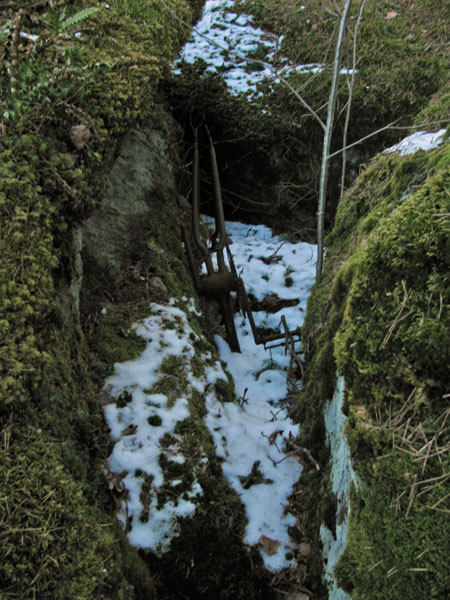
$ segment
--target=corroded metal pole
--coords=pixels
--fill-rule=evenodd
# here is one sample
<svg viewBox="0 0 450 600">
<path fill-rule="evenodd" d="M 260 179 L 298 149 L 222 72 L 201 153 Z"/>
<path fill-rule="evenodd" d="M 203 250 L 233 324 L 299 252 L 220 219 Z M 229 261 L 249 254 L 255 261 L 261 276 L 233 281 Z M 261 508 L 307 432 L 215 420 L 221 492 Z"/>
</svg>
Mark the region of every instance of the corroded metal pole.
<svg viewBox="0 0 450 600">
<path fill-rule="evenodd" d="M 194 240 L 196 245 L 203 255 L 203 259 L 205 262 L 208 274 L 212 274 L 214 270 L 212 263 L 210 250 L 202 240 L 200 233 L 200 212 L 199 208 L 200 200 L 200 188 L 199 181 L 200 177 L 199 172 L 199 159 L 198 136 L 197 128 L 195 128 L 194 133 L 195 137 L 194 152 L 193 177 L 192 182 L 192 225 Z"/>
<path fill-rule="evenodd" d="M 225 246 L 226 238 L 225 221 L 221 191 L 217 159 L 212 139 L 208 129 L 207 132 L 210 142 L 210 153 L 212 170 L 215 207 L 216 233 L 215 231 L 212 247 L 213 250 L 222 250 Z"/>
</svg>

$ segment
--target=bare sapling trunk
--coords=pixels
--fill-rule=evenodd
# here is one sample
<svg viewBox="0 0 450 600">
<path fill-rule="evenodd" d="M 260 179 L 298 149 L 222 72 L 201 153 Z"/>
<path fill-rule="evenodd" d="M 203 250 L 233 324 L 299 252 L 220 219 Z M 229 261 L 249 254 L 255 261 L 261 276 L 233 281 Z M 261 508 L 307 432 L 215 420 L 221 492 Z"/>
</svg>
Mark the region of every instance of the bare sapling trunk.
<svg viewBox="0 0 450 600">
<path fill-rule="evenodd" d="M 355 26 L 353 39 L 352 66 L 352 71 L 350 77 L 347 77 L 347 83 L 349 92 L 344 129 L 343 140 L 341 181 L 340 188 L 340 196 L 342 199 L 345 189 L 346 164 L 347 162 L 347 137 L 350 119 L 356 71 L 357 61 L 357 38 L 358 30 L 362 20 L 363 11 L 365 6 L 366 0 L 362 0 L 360 9 L 356 25 Z"/>
<path fill-rule="evenodd" d="M 342 43 L 348 15 L 351 4 L 351 0 L 346 0 L 345 5 L 340 20 L 338 35 L 336 43 L 332 80 L 328 104 L 327 119 L 323 143 L 322 161 L 321 166 L 319 196 L 317 218 L 317 236 L 318 250 L 316 270 L 316 278 L 318 278 L 322 272 L 323 266 L 324 242 L 324 220 L 326 200 L 327 186 L 329 163 L 329 153 L 330 149 L 332 132 L 334 121 L 338 79 L 340 70 L 340 63 Z"/>
</svg>

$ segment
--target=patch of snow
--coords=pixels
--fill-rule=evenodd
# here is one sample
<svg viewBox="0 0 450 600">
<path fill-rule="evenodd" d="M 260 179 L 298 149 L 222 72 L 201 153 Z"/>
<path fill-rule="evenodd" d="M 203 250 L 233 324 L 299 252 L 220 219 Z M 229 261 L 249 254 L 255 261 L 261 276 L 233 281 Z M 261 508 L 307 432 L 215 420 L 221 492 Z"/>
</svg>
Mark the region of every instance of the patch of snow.
<svg viewBox="0 0 450 600">
<path fill-rule="evenodd" d="M 390 153 L 398 151 L 401 156 L 412 154 L 420 150 L 430 150 L 435 148 L 443 142 L 443 137 L 447 129 L 442 129 L 434 133 L 423 131 L 418 131 L 408 136 L 398 143 L 390 147 L 383 152 Z"/>
<path fill-rule="evenodd" d="M 306 307 L 310 289 L 315 281 L 315 267 L 317 259 L 317 245 L 304 242 L 291 243 L 280 236 L 273 236 L 270 228 L 262 225 L 252 226 L 237 222 L 226 222 L 226 231 L 232 242 L 230 247 L 238 274 L 243 277 L 247 292 L 260 301 L 270 294 L 275 294 L 281 299 L 299 301 L 297 305 L 283 308 L 275 313 L 255 312 L 254 316 L 257 327 L 279 329 L 282 314 L 286 319 L 289 329 L 295 329 L 302 326 L 306 312 Z M 214 220 L 203 215 L 203 219 L 212 229 Z M 243 337 L 247 336 L 247 324 L 242 329 Z M 236 321 L 240 326 L 241 320 L 238 316 Z"/>
<path fill-rule="evenodd" d="M 109 460 L 110 471 L 119 474 L 127 473 L 121 480 L 127 491 L 127 499 L 122 501 L 118 517 L 124 526 L 128 523 L 130 528 L 129 537 L 131 543 L 138 547 L 149 549 L 159 554 L 169 549 L 171 539 L 179 532 L 178 519 L 194 514 L 196 504 L 183 498 L 167 501 L 159 509 L 157 493 L 163 486 L 175 483 L 166 480 L 158 459 L 163 455 L 171 462 L 183 464 L 185 459 L 180 449 L 181 439 L 175 432 L 175 424 L 188 418 L 190 414 L 188 406 L 189 390 L 170 403 L 166 395 L 150 391 L 163 376 L 162 366 L 165 359 L 175 356 L 190 370 L 190 361 L 196 354 L 191 341 L 198 338 L 188 323 L 185 312 L 175 306 L 173 301 L 168 307 L 152 303 L 150 307 L 151 315 L 140 324 L 134 326 L 134 331 L 148 343 L 138 359 L 115 364 L 115 372 L 105 383 L 105 388 L 112 397 L 119 399 L 114 403 L 108 404 L 103 411 L 115 444 Z M 191 499 L 203 493 L 196 480 L 186 494 Z M 145 507 L 142 500 L 146 478 L 151 484 L 151 490 L 146 490 L 150 503 Z M 161 445 L 162 439 L 169 434 L 175 442 L 166 448 Z M 123 407 L 124 393 L 128 395 L 127 401 Z M 192 310 L 193 303 L 189 301 L 187 310 Z M 206 380 L 202 386 L 196 385 L 204 391 L 206 386 Z"/>
<path fill-rule="evenodd" d="M 173 300 L 169 306 L 150 304 L 151 315 L 133 328 L 148 344 L 138 359 L 115 365 L 115 374 L 104 384 L 115 401 L 105 407 L 105 416 L 115 443 L 109 462 L 110 471 L 124 476 L 122 481 L 127 491 L 127 499 L 123 501 L 118 516 L 122 523 L 130 527 L 129 536 L 131 543 L 159 554 L 169 549 L 171 539 L 179 533 L 179 518 L 194 515 L 196 498 L 203 493 L 196 479 L 184 497 L 172 498 L 158 508 L 158 491 L 169 486 L 175 491 L 179 480 L 166 480 L 158 459 L 162 453 L 170 461 L 183 464 L 182 440 L 175 432 L 176 424 L 189 416 L 189 399 L 193 389 L 204 395 L 207 412 L 205 422 L 216 446 L 225 476 L 242 499 L 248 520 L 244 543 L 258 546 L 266 567 L 273 571 L 295 565 L 295 546 L 288 534 L 288 528 L 295 525 L 296 519 L 287 510 L 290 497 L 303 469 L 295 458 L 285 455 L 288 438 L 298 436 L 299 427 L 288 415 L 286 374 L 290 360 L 282 346 L 268 350 L 255 344 L 248 322 L 238 315 L 235 320 L 242 353 L 233 353 L 223 339 L 217 336 L 216 341 L 222 361 L 233 378 L 239 402 L 222 403 L 215 393 L 214 384 L 219 380 L 228 381 L 221 364 L 208 353 L 200 357 L 204 364 L 204 373 L 198 377 L 193 375 L 190 363 L 195 354 L 193 342 L 198 337 L 188 323 L 188 313 L 199 314 L 192 299 L 184 296 L 182 311 Z M 302 325 L 309 290 L 315 279 L 316 246 L 304 243 L 291 243 L 274 235 L 268 227 L 226 223 L 227 231 L 233 240 L 232 249 L 236 266 L 246 282 L 247 290 L 259 300 L 276 293 L 281 299 L 298 299 L 299 303 L 270 315 L 255 313 L 257 323 L 278 329 L 283 313 L 291 330 Z M 150 391 L 163 375 L 163 361 L 173 355 L 183 363 L 188 389 L 170 402 L 166 395 Z M 168 433 L 174 441 L 169 447 L 162 446 L 161 441 Z M 268 550 L 260 541 L 268 538 L 276 544 Z M 145 507 L 143 499 L 151 481 L 151 486 Z M 127 403 L 122 402 L 124 391 L 129 394 Z M 203 456 L 200 463 L 208 462 Z"/>
<path fill-rule="evenodd" d="M 31 34 L 27 32 L 21 31 L 20 34 L 20 36 L 24 38 L 32 41 L 36 41 L 37 40 L 39 36 L 35 34 Z"/>
<path fill-rule="evenodd" d="M 285 60 L 279 53 L 284 37 L 269 33 L 253 25 L 253 16 L 246 14 L 237 15 L 233 10 L 234 0 L 212 0 L 206 2 L 201 20 L 192 31 L 191 37 L 183 49 L 179 59 L 175 63 L 174 74 L 180 73 L 180 63 L 185 62 L 191 64 L 200 59 L 207 63 L 206 72 L 220 72 L 233 95 L 243 94 L 251 96 L 257 95 L 257 87 L 259 83 L 270 78 L 279 83 L 279 75 L 287 75 L 292 72 L 307 73 L 314 73 L 322 71 L 323 67 L 317 64 L 299 65 L 285 65 L 277 71 L 272 65 L 273 59 Z M 351 70 L 342 69 L 341 73 L 352 73 Z M 252 57 L 251 53 L 256 53 L 259 61 L 255 60 L 256 56 Z"/>
<path fill-rule="evenodd" d="M 31 34 L 29 33 L 24 31 L 20 31 L 19 35 L 23 38 L 28 40 L 35 41 L 37 40 L 39 36 L 35 34 Z M 4 28 L 0 30 L 0 32 L 4 34 L 8 34 L 10 33 L 10 29 L 8 28 Z"/>
<path fill-rule="evenodd" d="M 337 379 L 336 388 L 332 400 L 328 405 L 324 413 L 328 445 L 329 445 L 332 463 L 331 474 L 331 481 L 332 491 L 337 500 L 336 515 L 336 536 L 322 523 L 320 533 L 323 546 L 323 554 L 325 559 L 325 578 L 329 587 L 329 600 L 352 600 L 341 588 L 338 588 L 334 576 L 334 570 L 341 555 L 345 550 L 347 543 L 349 504 L 349 489 L 352 482 L 358 485 L 358 480 L 351 465 L 349 448 L 344 433 L 344 427 L 347 419 L 342 410 L 344 394 L 344 378 L 339 375 Z"/>
<path fill-rule="evenodd" d="M 286 511 L 289 497 L 303 469 L 294 458 L 286 457 L 284 453 L 287 440 L 298 435 L 299 427 L 289 418 L 285 399 L 288 393 L 286 375 L 290 357 L 285 355 L 284 346 L 267 350 L 261 345 L 255 345 L 249 322 L 238 315 L 234 319 L 242 353 L 232 352 L 225 341 L 217 335 L 216 342 L 221 358 L 233 378 L 237 394 L 241 399 L 241 407 L 234 404 L 222 405 L 210 395 L 207 399 L 208 413 L 206 423 L 216 444 L 217 453 L 223 460 L 223 470 L 231 485 L 240 495 L 245 506 L 248 519 L 245 541 L 251 545 L 257 544 L 262 535 L 281 543 L 276 553 L 271 555 L 260 549 L 266 567 L 274 571 L 295 564 L 293 544 L 288 535 L 288 527 L 295 524 L 295 518 Z M 275 294 L 282 299 L 298 299 L 300 304 L 282 309 L 273 314 L 254 313 L 257 325 L 280 329 L 281 314 L 285 316 L 289 328 L 294 329 L 302 325 L 309 291 L 315 278 L 316 246 L 308 243 L 291 243 L 273 235 L 269 228 L 261 225 L 254 226 L 228 221 L 225 228 L 232 241 L 231 249 L 238 273 L 242 274 L 248 292 L 260 301 L 270 294 Z M 263 478 L 274 483 L 263 483 L 244 489 L 242 484 L 255 462 L 259 460 L 259 470 Z M 213 225 L 211 218 L 202 217 L 209 225 Z"/>
</svg>

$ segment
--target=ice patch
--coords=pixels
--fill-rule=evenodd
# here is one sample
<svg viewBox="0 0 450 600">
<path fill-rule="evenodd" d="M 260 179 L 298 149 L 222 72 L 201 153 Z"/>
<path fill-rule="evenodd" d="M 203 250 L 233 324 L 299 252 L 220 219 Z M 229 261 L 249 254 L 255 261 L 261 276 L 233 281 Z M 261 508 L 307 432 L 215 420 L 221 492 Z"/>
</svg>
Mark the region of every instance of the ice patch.
<svg viewBox="0 0 450 600">
<path fill-rule="evenodd" d="M 344 380 L 343 376 L 338 376 L 334 395 L 332 400 L 328 405 L 325 411 L 325 423 L 328 443 L 332 459 L 331 476 L 332 491 L 337 501 L 336 514 L 336 537 L 323 523 L 320 528 L 320 533 L 323 545 L 323 550 L 325 569 L 325 578 L 329 587 L 329 600 L 352 600 L 341 588 L 338 588 L 334 576 L 334 570 L 340 557 L 347 545 L 349 502 L 349 489 L 352 482 L 358 484 L 358 480 L 353 470 L 350 459 L 350 451 L 344 433 L 344 427 L 347 419 L 342 410 L 344 394 Z"/>
</svg>

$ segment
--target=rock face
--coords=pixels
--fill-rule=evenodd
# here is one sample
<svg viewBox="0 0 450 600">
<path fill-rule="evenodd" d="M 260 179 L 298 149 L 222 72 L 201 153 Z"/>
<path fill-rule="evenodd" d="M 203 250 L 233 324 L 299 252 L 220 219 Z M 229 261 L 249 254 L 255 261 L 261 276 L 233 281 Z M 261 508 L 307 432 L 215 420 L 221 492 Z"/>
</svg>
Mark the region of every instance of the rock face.
<svg viewBox="0 0 450 600">
<path fill-rule="evenodd" d="M 70 138 L 74 146 L 79 150 L 83 149 L 88 142 L 92 135 L 89 129 L 86 125 L 81 124 L 73 127 L 70 132 Z"/>
<path fill-rule="evenodd" d="M 167 192 L 177 195 L 168 139 L 161 132 L 149 126 L 131 130 L 124 139 L 119 153 L 110 172 L 108 187 L 100 209 L 82 224 L 83 252 L 94 258 L 99 267 L 103 268 L 112 274 L 118 274 L 134 241 L 142 228 L 142 221 L 151 214 L 151 194 L 163 185 Z"/>
</svg>

